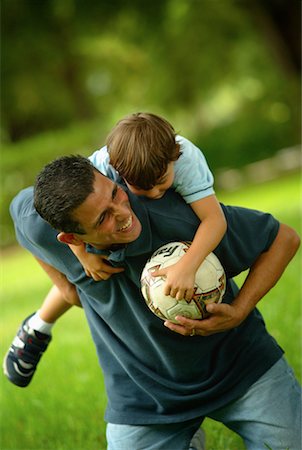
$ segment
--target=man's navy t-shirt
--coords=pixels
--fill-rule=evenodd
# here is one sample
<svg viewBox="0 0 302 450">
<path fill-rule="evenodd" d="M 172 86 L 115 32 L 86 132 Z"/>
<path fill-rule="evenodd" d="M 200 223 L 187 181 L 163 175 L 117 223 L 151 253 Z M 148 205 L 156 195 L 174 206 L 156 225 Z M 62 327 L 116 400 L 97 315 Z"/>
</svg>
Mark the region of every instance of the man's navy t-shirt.
<svg viewBox="0 0 302 450">
<path fill-rule="evenodd" d="M 145 263 L 153 251 L 165 243 L 180 240 L 192 240 L 200 222 L 191 209 L 174 191 L 168 191 L 162 199 L 155 201 L 137 198 L 129 193 L 132 208 L 142 224 L 142 232 L 138 239 L 122 249 L 106 253 L 113 265 L 126 267 L 124 272 L 113 276 L 108 280 L 96 282 L 86 276 L 81 265 L 68 247 L 56 240 L 57 233 L 34 210 L 32 187 L 20 192 L 11 204 L 11 213 L 15 226 L 17 239 L 22 245 L 36 256 L 65 274 L 70 281 L 76 285 L 90 328 L 104 376 L 108 401 L 105 420 L 112 423 L 131 424 L 150 424 L 179 422 L 206 415 L 239 397 L 280 358 L 283 352 L 266 330 L 262 315 L 255 309 L 240 326 L 229 331 L 208 336 L 184 337 L 164 327 L 163 322 L 148 309 L 140 292 L 140 276 Z M 223 301 L 231 303 L 238 289 L 231 278 L 250 267 L 261 253 L 267 250 L 275 238 L 280 224 L 271 215 L 243 208 L 223 206 L 228 225 L 227 233 L 215 251 L 223 266 L 229 279 Z"/>
</svg>

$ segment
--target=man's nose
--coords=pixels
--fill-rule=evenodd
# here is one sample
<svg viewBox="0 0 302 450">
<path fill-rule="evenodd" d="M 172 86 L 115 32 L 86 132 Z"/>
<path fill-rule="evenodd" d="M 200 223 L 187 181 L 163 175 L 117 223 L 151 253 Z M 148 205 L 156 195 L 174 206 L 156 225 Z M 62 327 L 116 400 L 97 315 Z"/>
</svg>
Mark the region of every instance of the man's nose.
<svg viewBox="0 0 302 450">
<path fill-rule="evenodd" d="M 111 209 L 112 213 L 113 216 L 118 220 L 123 220 L 126 218 L 128 218 L 130 212 L 128 206 L 122 203 L 118 203 L 120 204 L 113 204 Z"/>
</svg>

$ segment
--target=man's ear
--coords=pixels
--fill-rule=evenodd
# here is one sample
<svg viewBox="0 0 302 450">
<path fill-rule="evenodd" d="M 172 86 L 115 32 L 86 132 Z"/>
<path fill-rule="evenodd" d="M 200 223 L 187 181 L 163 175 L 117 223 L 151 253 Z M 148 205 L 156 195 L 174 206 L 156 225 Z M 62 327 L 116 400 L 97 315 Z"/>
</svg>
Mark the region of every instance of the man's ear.
<svg viewBox="0 0 302 450">
<path fill-rule="evenodd" d="M 62 243 L 74 245 L 83 245 L 83 241 L 78 238 L 75 234 L 71 233 L 60 232 L 57 236 L 58 241 L 59 241 Z"/>
</svg>

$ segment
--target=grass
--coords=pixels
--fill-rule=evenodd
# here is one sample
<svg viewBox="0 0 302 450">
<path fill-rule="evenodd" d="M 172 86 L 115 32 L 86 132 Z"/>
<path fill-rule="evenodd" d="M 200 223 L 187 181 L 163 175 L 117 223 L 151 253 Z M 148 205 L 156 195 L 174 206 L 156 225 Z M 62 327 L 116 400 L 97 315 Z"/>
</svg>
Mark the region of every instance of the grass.
<svg viewBox="0 0 302 450">
<path fill-rule="evenodd" d="M 101 449 L 105 448 L 103 416 L 106 401 L 102 376 L 98 365 L 94 348 L 83 313 L 80 309 L 76 308 L 59 321 L 53 333 L 55 344 L 50 345 L 47 355 L 42 361 L 33 383 L 27 389 L 17 388 L 1 376 L 1 419 L 0 424 L 1 434 L 0 449 L 31 450 Z M 30 254 L 22 251 L 5 257 L 5 277 L 3 285 L 3 295 L 1 301 L 1 360 L 5 350 L 9 346 L 21 319 L 38 307 L 50 284 Z"/>
<path fill-rule="evenodd" d="M 106 396 L 101 372 L 98 365 L 94 347 L 83 312 L 79 308 L 74 308 L 56 324 L 53 334 L 53 342 L 42 361 L 31 385 L 25 389 L 16 387 L 1 376 L 1 393 L 0 450 L 105 450 L 105 426 L 103 416 L 106 405 Z M 22 250 L 13 250 L 3 254 L 1 268 L 1 341 L 0 358 L 2 359 L 22 319 L 39 307 L 41 300 L 49 288 L 50 283 L 31 255 Z M 301 311 L 300 307 L 301 295 L 300 279 L 301 275 L 300 251 L 285 272 L 282 279 L 258 306 L 263 313 L 269 330 L 279 342 L 286 352 L 286 356 L 299 378 L 301 377 Z M 299 200 L 299 176 L 292 176 L 261 186 L 247 187 L 236 193 L 220 193 L 219 198 L 227 204 L 235 204 L 273 212 L 276 217 L 300 230 Z M 243 450 L 244 446 L 240 438 L 219 423 L 206 419 L 204 426 L 207 437 L 207 450 Z"/>
</svg>

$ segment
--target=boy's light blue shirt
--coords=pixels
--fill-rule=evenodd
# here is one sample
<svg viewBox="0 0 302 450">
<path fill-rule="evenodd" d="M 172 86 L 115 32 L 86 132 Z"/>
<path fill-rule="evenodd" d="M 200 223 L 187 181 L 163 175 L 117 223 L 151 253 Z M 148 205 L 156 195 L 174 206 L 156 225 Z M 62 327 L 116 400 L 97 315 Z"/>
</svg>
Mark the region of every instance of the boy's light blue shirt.
<svg viewBox="0 0 302 450">
<path fill-rule="evenodd" d="M 180 144 L 180 149 L 182 153 L 178 160 L 174 164 L 174 179 L 172 187 L 175 191 L 181 195 L 188 204 L 204 198 L 214 194 L 214 189 L 213 187 L 214 179 L 203 154 L 203 152 L 187 139 L 181 136 L 176 136 L 176 142 Z M 119 175 L 110 164 L 109 156 L 106 145 L 92 154 L 89 158 L 95 167 L 102 173 L 117 181 Z"/>
</svg>

